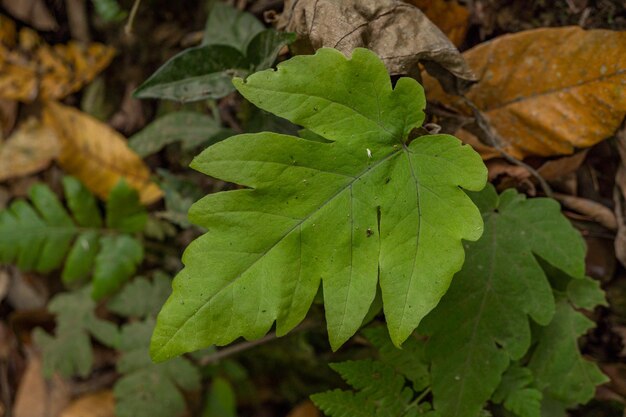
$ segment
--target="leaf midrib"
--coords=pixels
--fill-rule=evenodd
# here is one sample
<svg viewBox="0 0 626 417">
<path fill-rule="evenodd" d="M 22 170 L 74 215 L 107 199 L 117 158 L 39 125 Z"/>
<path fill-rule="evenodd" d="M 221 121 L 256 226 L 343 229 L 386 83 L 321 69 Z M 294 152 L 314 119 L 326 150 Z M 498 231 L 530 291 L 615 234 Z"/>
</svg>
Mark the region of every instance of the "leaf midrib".
<svg viewBox="0 0 626 417">
<path fill-rule="evenodd" d="M 374 164 L 367 167 L 351 181 L 342 187 L 334 194 L 320 205 L 308 215 L 300 220 L 292 227 L 288 230 L 273 244 L 260 254 L 258 258 L 251 263 L 234 278 L 223 287 L 213 294 L 208 300 L 203 303 L 178 326 L 176 330 L 171 336 L 166 343 L 162 345 L 160 349 L 156 351 L 157 354 L 165 350 L 171 342 L 175 339 L 178 334 L 186 325 L 193 318 L 203 309 L 210 305 L 211 301 L 237 282 L 241 277 L 274 248 L 288 236 L 316 213 L 353 185 L 357 181 L 373 171 L 379 166 L 396 156 L 401 154 L 403 148 L 394 149 L 394 150 Z"/>
</svg>

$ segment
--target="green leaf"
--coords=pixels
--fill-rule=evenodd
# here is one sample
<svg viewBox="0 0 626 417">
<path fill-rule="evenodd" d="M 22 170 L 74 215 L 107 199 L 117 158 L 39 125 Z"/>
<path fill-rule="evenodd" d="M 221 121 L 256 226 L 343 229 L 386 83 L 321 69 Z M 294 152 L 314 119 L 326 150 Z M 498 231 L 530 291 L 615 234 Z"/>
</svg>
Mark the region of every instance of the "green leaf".
<svg viewBox="0 0 626 417">
<path fill-rule="evenodd" d="M 337 394 L 337 391 L 312 395 L 311 400 L 327 414 L 332 417 L 343 416 L 353 408 L 356 403 L 360 403 L 365 415 L 372 416 L 400 416 L 406 410 L 413 395 L 411 390 L 404 387 L 405 381 L 402 376 L 394 372 L 393 368 L 378 361 L 366 360 L 359 361 L 349 361 L 330 365 L 332 369 L 339 373 L 346 382 L 359 391 L 353 400 L 349 400 L 350 394 Z M 342 410 L 347 405 L 349 409 Z M 338 399 L 343 403 L 337 403 Z"/>
<path fill-rule="evenodd" d="M 117 314 L 128 317 L 136 317 L 140 318 L 149 317 L 155 317 L 163 304 L 171 292 L 171 282 L 168 276 L 162 273 L 156 273 L 151 281 L 143 277 L 138 277 L 129 283 L 125 285 L 121 291 L 109 301 L 107 305 L 108 309 Z"/>
<path fill-rule="evenodd" d="M 47 185 L 37 184 L 32 187 L 29 193 L 33 205 L 18 199 L 6 210 L 0 211 L 0 262 L 17 264 L 20 269 L 48 272 L 61 267 L 65 263 L 61 277 L 65 284 L 72 285 L 87 278 L 96 267 L 97 282 L 94 286 L 94 293 L 109 294 L 117 285 L 109 285 L 105 291 L 103 282 L 122 282 L 128 278 L 127 274 L 142 259 L 136 256 L 143 251 L 139 242 L 128 243 L 132 238 L 117 233 L 129 233 L 143 230 L 147 215 L 134 190 L 122 181 L 113 189 L 107 203 L 107 229 L 102 229 L 102 218 L 93 195 L 76 178 L 66 177 L 62 181 L 67 203 L 72 213 L 72 217 Z M 112 242 L 121 242 L 122 247 L 115 250 L 130 250 L 118 257 L 112 251 Z M 132 259 L 133 267 L 129 268 L 128 259 Z M 101 241 L 108 242 L 106 248 Z"/>
<path fill-rule="evenodd" d="M 141 85 L 134 93 L 135 98 L 155 98 L 175 100 L 185 102 L 219 98 L 225 96 L 234 90 L 231 80 L 233 74 L 237 72 L 232 70 L 242 70 L 248 67 L 245 57 L 237 50 L 232 47 L 224 45 L 209 45 L 187 49 L 171 58 Z"/>
<path fill-rule="evenodd" d="M 236 402 L 234 390 L 230 383 L 225 378 L 217 377 L 212 380 L 211 388 L 208 393 L 207 400 L 202 416 L 205 417 L 236 417 Z"/>
<path fill-rule="evenodd" d="M 35 329 L 34 337 L 37 344 L 41 347 L 43 356 L 43 372 L 48 377 L 57 372 L 67 377 L 77 375 L 84 377 L 90 373 L 93 362 L 93 356 L 90 338 L 90 334 L 106 345 L 116 347 L 118 343 L 118 330 L 114 324 L 97 318 L 94 313 L 95 304 L 88 294 L 90 289 L 86 288 L 75 292 L 63 293 L 54 297 L 48 305 L 49 311 L 56 314 L 56 321 L 57 325 L 55 335 L 51 336 L 39 328 Z"/>
<path fill-rule="evenodd" d="M 586 277 L 583 279 L 572 279 L 567 286 L 567 295 L 569 300 L 577 307 L 585 309 L 592 310 L 599 305 L 608 306 L 604 292 L 600 286 L 600 282 L 590 277 Z"/>
<path fill-rule="evenodd" d="M 542 393 L 537 389 L 530 387 L 534 380 L 532 373 L 529 369 L 516 365 L 512 365 L 502 376 L 501 384 L 494 393 L 492 399 L 496 403 L 503 403 L 504 407 L 518 417 L 541 417 L 541 411 Z"/>
<path fill-rule="evenodd" d="M 219 122 L 212 117 L 198 112 L 181 111 L 167 114 L 151 123 L 142 130 L 129 138 L 129 146 L 139 155 L 143 157 L 158 152 L 167 145 L 177 142 L 181 142 L 184 149 L 192 149 L 200 145 L 209 146 L 233 133 L 228 129 L 222 128 Z"/>
<path fill-rule="evenodd" d="M 432 361 L 431 373 L 435 408 L 447 417 L 476 416 L 499 384 L 502 374 L 508 367 L 511 360 L 519 359 L 528 351 L 531 341 L 529 318 L 542 325 L 548 325 L 554 313 L 554 300 L 549 282 L 536 257 L 540 258 L 571 276 L 584 278 L 585 247 L 582 238 L 561 213 L 559 204 L 554 200 L 542 198 L 528 200 L 513 190 L 507 190 L 494 200 L 494 189 L 490 185 L 484 192 L 473 197 L 484 210 L 485 232 L 478 242 L 467 244 L 466 262 L 439 305 L 424 321 L 422 330 L 431 335 L 427 345 L 427 353 Z"/>
<path fill-rule="evenodd" d="M 127 14 L 124 10 L 121 10 L 120 6 L 116 0 L 91 0 L 94 6 L 97 14 L 106 22 L 115 22 L 123 20 Z"/>
<path fill-rule="evenodd" d="M 149 319 L 143 322 L 136 322 L 126 325 L 122 330 L 120 348 L 123 354 L 117 364 L 117 370 L 122 376 L 116 383 L 114 387 L 114 393 L 116 401 L 116 416 L 121 417 L 169 417 L 179 415 L 185 410 L 185 401 L 180 390 L 194 390 L 200 387 L 200 375 L 197 368 L 190 362 L 183 358 L 177 358 L 162 364 L 155 364 L 149 359 L 148 348 L 150 337 L 154 324 L 153 320 Z"/>
<path fill-rule="evenodd" d="M 295 33 L 282 32 L 278 32 L 272 29 L 268 29 L 260 33 L 252 39 L 247 49 L 247 59 L 255 71 L 270 68 L 276 59 L 280 51 L 284 46 L 293 43 L 296 39 Z"/>
<path fill-rule="evenodd" d="M 62 274 L 62 279 L 65 284 L 70 284 L 81 281 L 90 276 L 99 250 L 99 233 L 94 230 L 88 230 L 78 235 L 67 257 Z"/>
<path fill-rule="evenodd" d="M 92 193 L 76 178 L 66 175 L 63 179 L 63 187 L 68 206 L 71 210 L 77 224 L 82 227 L 91 228 L 98 228 L 102 227 L 102 219 L 98 208 L 96 199 Z"/>
<path fill-rule="evenodd" d="M 202 197 L 202 190 L 197 184 L 184 177 L 177 176 L 163 169 L 156 170 L 161 177 L 160 186 L 164 193 L 166 211 L 159 213 L 159 216 L 186 229 L 190 225 L 187 216 L 189 209 L 193 203 Z"/>
<path fill-rule="evenodd" d="M 475 206 L 459 187 L 477 191 L 485 185 L 486 169 L 477 153 L 450 135 L 421 136 L 410 142 L 409 133 L 423 122 L 424 91 L 414 79 L 401 78 L 393 89 L 384 65 L 371 51 L 356 49 L 350 61 L 334 49 L 320 49 L 314 56 L 298 56 L 279 65 L 277 71 L 263 71 L 235 83 L 240 92 L 254 104 L 326 138 L 333 143 L 322 143 L 274 133 L 242 134 L 213 145 L 194 160 L 192 166 L 205 174 L 252 188 L 208 195 L 190 209 L 190 220 L 209 231 L 191 244 L 183 255 L 184 268 L 175 279 L 173 293 L 160 314 L 152 345 L 153 359 L 160 360 L 214 344 L 224 345 L 241 336 L 252 339 L 263 336 L 275 321 L 278 335 L 286 334 L 304 318 L 322 281 L 330 342 L 335 350 L 358 330 L 374 298 L 379 280 L 390 335 L 395 345 L 400 345 L 445 293 L 453 274 L 461 268 L 464 256 L 461 239 L 476 240 L 482 232 L 482 220 Z"/>
<path fill-rule="evenodd" d="M 240 11 L 234 7 L 217 1 L 212 7 L 209 16 L 207 20 L 202 45 L 228 45 L 244 53 L 250 42 L 258 33 L 262 32 L 265 28 L 261 22 L 252 14 Z"/>
<path fill-rule="evenodd" d="M 375 405 L 367 402 L 365 398 L 350 391 L 334 390 L 326 392 L 312 395 L 311 399 L 315 404 L 319 408 L 328 416 L 333 417 L 374 417 L 376 412 Z"/>
<path fill-rule="evenodd" d="M 130 186 L 122 178 L 111 191 L 108 197 L 107 202 L 106 221 L 108 227 L 125 233 L 133 233 L 142 231 L 146 223 L 148 216 L 144 206 L 140 203 L 139 196 L 136 190 Z"/>
<path fill-rule="evenodd" d="M 392 367 L 398 373 L 402 375 L 411 382 L 414 390 L 418 392 L 428 387 L 430 380 L 427 362 L 424 353 L 424 343 L 414 338 L 410 338 L 403 344 L 402 349 L 398 349 L 391 341 L 388 334 L 382 325 L 362 330 L 366 338 L 378 349 L 380 361 Z"/>
<path fill-rule="evenodd" d="M 534 374 L 536 385 L 551 401 L 561 403 L 567 408 L 586 403 L 593 398 L 596 386 L 608 381 L 607 377 L 600 371 L 595 363 L 589 361 L 582 356 L 578 347 L 578 338 L 594 327 L 594 323 L 576 310 L 566 300 L 562 300 L 557 303 L 556 312 L 553 319 L 547 327 L 538 328 L 537 336 L 538 343 L 533 353 L 528 366 Z"/>
<path fill-rule="evenodd" d="M 143 247 L 140 242 L 128 235 L 114 235 L 112 236 L 103 236 L 100 240 L 99 244 L 101 249 L 95 260 L 95 266 L 93 274 L 93 284 L 92 297 L 97 300 L 114 293 L 129 279 L 134 275 L 137 267 L 143 259 Z"/>
</svg>

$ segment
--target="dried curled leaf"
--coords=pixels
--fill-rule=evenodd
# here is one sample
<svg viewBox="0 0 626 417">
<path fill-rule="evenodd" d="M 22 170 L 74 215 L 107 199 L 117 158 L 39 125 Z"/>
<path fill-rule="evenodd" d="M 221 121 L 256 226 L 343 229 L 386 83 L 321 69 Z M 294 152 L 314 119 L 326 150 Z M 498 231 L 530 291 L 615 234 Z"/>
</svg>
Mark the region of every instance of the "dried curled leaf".
<svg viewBox="0 0 626 417">
<path fill-rule="evenodd" d="M 464 91 L 476 78 L 454 45 L 418 8 L 397 0 L 348 0 L 340 2 L 329 0 L 287 0 L 285 4 L 284 12 L 278 22 L 278 28 L 297 33 L 299 39 L 292 47 L 299 53 L 310 53 L 322 47 L 332 47 L 347 55 L 358 47 L 365 47 L 377 53 L 382 59 L 391 75 L 418 75 L 418 63 L 422 63 L 445 87 L 446 91 L 459 92 Z"/>
<path fill-rule="evenodd" d="M 500 37 L 471 49 L 463 54 L 471 67 L 482 79 L 468 91 L 467 96 L 486 116 L 503 141 L 503 149 L 519 159 L 530 155 L 549 156 L 573 153 L 575 149 L 589 147 L 612 135 L 622 122 L 626 113 L 626 33 L 606 30 L 584 30 L 578 27 L 542 28 Z M 430 100 L 438 101 L 467 115 L 472 111 L 464 105 L 460 98 L 446 95 L 432 78 L 426 77 L 424 84 Z M 474 129 L 468 125 L 467 130 L 456 134 L 466 142 L 477 141 L 469 131 Z M 486 159 L 494 156 L 493 148 L 478 149 Z"/>
<path fill-rule="evenodd" d="M 76 42 L 70 42 L 65 45 L 60 44 L 51 46 L 42 41 L 36 33 L 30 29 L 24 28 L 16 33 L 14 23 L 0 14 L 0 24 L 2 28 L 0 36 L 0 98 L 29 102 L 38 98 L 47 99 L 60 99 L 78 90 L 89 82 L 111 62 L 115 52 L 113 48 L 98 43 L 94 43 L 84 46 Z"/>
<path fill-rule="evenodd" d="M 470 11 L 464 6 L 459 4 L 457 0 L 405 0 L 405 2 L 412 4 L 417 7 L 450 39 L 452 43 L 458 47 L 462 44 L 465 38 L 469 25 Z"/>
<path fill-rule="evenodd" d="M 106 199 L 112 188 L 123 178 L 140 193 L 140 199 L 145 204 L 153 203 L 162 197 L 161 191 L 156 184 L 150 181 L 150 171 L 141 158 L 128 147 L 125 140 L 119 133 L 92 117 L 73 108 L 52 102 L 47 102 L 44 111 L 44 123 L 56 131 L 60 141 L 61 149 L 58 161 L 64 171 L 79 178 L 88 188 L 102 199 Z"/>
</svg>

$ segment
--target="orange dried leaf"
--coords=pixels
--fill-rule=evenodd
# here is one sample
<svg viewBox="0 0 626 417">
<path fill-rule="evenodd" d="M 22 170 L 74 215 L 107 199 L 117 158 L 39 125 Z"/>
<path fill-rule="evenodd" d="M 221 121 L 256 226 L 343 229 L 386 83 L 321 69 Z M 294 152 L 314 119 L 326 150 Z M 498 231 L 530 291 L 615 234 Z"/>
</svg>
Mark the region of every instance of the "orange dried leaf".
<svg viewBox="0 0 626 417">
<path fill-rule="evenodd" d="M 16 33 L 14 23 L 0 14 L 0 98 L 30 102 L 37 98 L 50 99 L 60 99 L 78 90 L 93 79 L 100 72 L 109 65 L 114 55 L 114 49 L 98 43 L 94 43 L 84 46 L 75 42 L 70 42 L 66 45 L 59 44 L 51 46 L 42 41 L 37 33 L 25 27 Z"/>
<path fill-rule="evenodd" d="M 407 2 L 419 8 L 452 42 L 455 46 L 459 47 L 465 39 L 469 25 L 469 20 L 470 14 L 468 9 L 460 4 L 455 0 L 404 0 Z"/>
<path fill-rule="evenodd" d="M 101 198 L 106 199 L 111 189 L 123 178 L 139 192 L 141 200 L 144 204 L 150 204 L 161 198 L 162 193 L 156 184 L 150 181 L 150 171 L 139 156 L 128 147 L 125 138 L 107 125 L 88 115 L 74 108 L 65 106 L 54 102 L 46 102 L 44 110 L 44 123 L 55 130 L 61 145 L 61 149 L 58 161 L 64 171 L 79 178 L 89 189 Z"/>
<path fill-rule="evenodd" d="M 589 147 L 612 135 L 622 122 L 626 113 L 626 33 L 606 30 L 584 30 L 578 27 L 536 29 L 500 37 L 469 50 L 463 54 L 472 69 L 482 79 L 465 94 L 481 110 L 504 141 L 504 150 L 519 159 L 529 155 L 548 156 L 570 154 L 577 148 Z M 446 95 L 434 79 L 425 76 L 424 82 L 428 98 L 451 107 L 466 115 L 472 114 L 459 98 Z M 471 137 L 470 133 L 462 131 L 461 139 Z M 481 152 L 486 158 L 491 156 Z"/>
<path fill-rule="evenodd" d="M 0 182 L 10 178 L 15 178 L 34 173 L 46 168 L 49 164 L 59 153 L 59 144 L 55 132 L 48 128 L 43 126 L 35 118 L 30 118 L 20 125 L 12 135 L 4 143 L 0 143 Z"/>
<path fill-rule="evenodd" d="M 83 395 L 73 401 L 61 412 L 59 417 L 115 417 L 115 402 L 113 392 L 110 390 L 96 392 Z"/>
</svg>

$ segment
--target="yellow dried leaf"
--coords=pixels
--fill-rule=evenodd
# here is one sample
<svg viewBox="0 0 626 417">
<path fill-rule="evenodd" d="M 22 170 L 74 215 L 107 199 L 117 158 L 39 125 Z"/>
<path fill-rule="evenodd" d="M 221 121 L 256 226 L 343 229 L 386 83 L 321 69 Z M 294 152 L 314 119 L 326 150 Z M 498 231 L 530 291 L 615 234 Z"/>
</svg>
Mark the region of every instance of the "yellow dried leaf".
<svg viewBox="0 0 626 417">
<path fill-rule="evenodd" d="M 115 401 L 113 393 L 110 389 L 98 392 L 85 394 L 72 401 L 61 413 L 59 417 L 115 417 Z"/>
<path fill-rule="evenodd" d="M 60 99 L 72 93 L 77 91 L 90 81 L 110 63 L 114 55 L 114 49 L 98 43 L 94 43 L 84 46 L 75 42 L 70 42 L 66 45 L 59 44 L 51 46 L 42 41 L 37 33 L 27 28 L 23 28 L 16 34 L 14 22 L 0 14 L 0 98 L 30 102 L 37 98 L 48 99 Z"/>
<path fill-rule="evenodd" d="M 150 181 L 150 171 L 139 156 L 128 147 L 125 138 L 107 125 L 88 115 L 76 109 L 53 102 L 46 102 L 44 109 L 44 124 L 51 127 L 56 131 L 62 149 L 58 158 L 59 165 L 68 173 L 77 177 L 93 192 L 101 198 L 106 199 L 111 189 L 123 178 L 140 193 L 141 201 L 145 204 L 150 204 L 161 198 L 162 193 L 156 184 Z"/>
<path fill-rule="evenodd" d="M 42 126 L 40 122 L 33 118 L 29 118 L 17 128 L 11 136 L 4 143 L 0 144 L 0 181 L 12 178 L 19 177 L 37 172 L 47 167 L 52 160 L 59 154 L 59 144 L 55 132 L 48 127 Z"/>
<path fill-rule="evenodd" d="M 468 9 L 460 4 L 455 0 L 404 0 L 407 2 L 419 8 L 458 48 L 465 39 L 469 25 L 470 13 Z"/>
<path fill-rule="evenodd" d="M 626 33 L 606 30 L 584 30 L 578 27 L 536 29 L 500 37 L 469 50 L 463 54 L 472 69 L 482 79 L 465 94 L 483 112 L 503 141 L 505 151 L 519 159 L 530 155 L 547 156 L 570 154 L 577 148 L 589 147 L 612 135 L 620 125 L 626 114 Z M 434 79 L 426 76 L 424 82 L 428 99 L 440 102 L 468 116 L 471 112 L 458 97 L 447 96 Z M 476 140 L 468 131 L 457 132 L 461 139 Z M 494 151 L 487 149 L 480 152 L 486 158 Z"/>
</svg>

